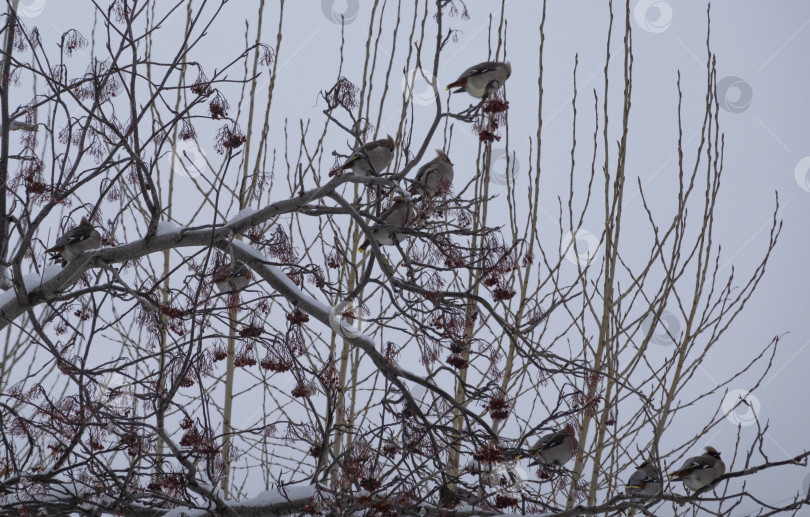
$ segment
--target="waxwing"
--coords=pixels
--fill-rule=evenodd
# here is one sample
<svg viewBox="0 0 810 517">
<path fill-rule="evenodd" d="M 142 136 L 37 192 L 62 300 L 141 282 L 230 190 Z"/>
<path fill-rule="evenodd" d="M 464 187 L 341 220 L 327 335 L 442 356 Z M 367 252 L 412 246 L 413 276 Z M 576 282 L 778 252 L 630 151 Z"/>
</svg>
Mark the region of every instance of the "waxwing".
<svg viewBox="0 0 810 517">
<path fill-rule="evenodd" d="M 720 457 L 720 453 L 712 447 L 705 447 L 706 452 L 699 456 L 688 459 L 680 469 L 669 474 L 669 477 L 675 477 L 683 481 L 685 486 L 694 492 L 712 484 L 714 480 L 721 476 L 725 473 L 725 465 Z"/>
<path fill-rule="evenodd" d="M 342 170 L 351 169 L 356 174 L 364 177 L 374 175 L 379 175 L 390 163 L 393 157 L 393 152 L 395 145 L 392 137 L 389 135 L 385 139 L 373 141 L 364 145 L 365 155 L 369 158 L 363 157 L 363 147 L 356 147 L 344 164 L 340 166 L 338 170 Z"/>
<path fill-rule="evenodd" d="M 101 235 L 86 217 L 82 217 L 80 224 L 59 237 L 54 246 L 46 250 L 46 252 L 60 254 L 63 259 L 68 262 L 73 260 L 87 250 L 101 248 Z"/>
<path fill-rule="evenodd" d="M 418 171 L 414 181 L 409 190 L 410 194 L 424 194 L 429 197 L 433 197 L 440 193 L 448 191 L 452 183 L 454 175 L 453 164 L 445 152 L 441 150 L 437 149 L 437 157 L 423 165 Z"/>
<path fill-rule="evenodd" d="M 511 74 L 511 67 L 510 63 L 494 62 L 484 62 L 469 68 L 462 73 L 457 80 L 449 84 L 446 89 L 458 87 L 454 93 L 465 92 L 476 98 L 481 98 L 487 96 L 502 87 Z"/>
</svg>

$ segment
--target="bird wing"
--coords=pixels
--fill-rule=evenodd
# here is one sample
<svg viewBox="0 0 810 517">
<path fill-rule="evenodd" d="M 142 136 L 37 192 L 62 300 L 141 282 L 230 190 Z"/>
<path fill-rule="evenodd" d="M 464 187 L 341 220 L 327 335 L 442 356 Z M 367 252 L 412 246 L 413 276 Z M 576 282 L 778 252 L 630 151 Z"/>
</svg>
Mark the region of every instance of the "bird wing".
<svg viewBox="0 0 810 517">
<path fill-rule="evenodd" d="M 374 150 L 387 145 L 387 141 L 384 139 L 382 140 L 378 140 L 366 143 L 365 146 L 366 154 Z M 353 155 L 355 158 L 359 156 L 363 148 L 362 144 L 361 146 L 355 147 L 353 151 Z"/>
<path fill-rule="evenodd" d="M 674 475 L 680 477 L 686 476 L 697 470 L 707 469 L 712 467 L 711 463 L 703 459 L 699 458 L 692 458 L 679 470 L 675 472 L 670 474 L 670 477 Z"/>
<path fill-rule="evenodd" d="M 69 236 L 63 244 L 64 245 L 70 244 L 82 241 L 88 239 L 90 236 L 90 232 L 77 232 L 74 234 Z"/>
<path fill-rule="evenodd" d="M 418 171 L 415 177 L 415 181 L 419 183 L 424 183 L 428 176 L 437 170 L 436 164 L 436 160 L 432 160 L 426 164 L 421 167 Z"/>
<path fill-rule="evenodd" d="M 626 485 L 625 484 L 626 488 L 630 488 L 643 489 L 647 484 L 656 483 L 661 483 L 661 480 L 654 474 L 640 470 L 634 473 L 629 479 Z"/>
<path fill-rule="evenodd" d="M 499 64 L 494 62 L 484 62 L 469 68 L 463 72 L 459 78 L 460 79 L 477 75 L 483 74 L 494 70 L 498 68 Z"/>
<path fill-rule="evenodd" d="M 533 449 L 537 451 L 547 449 L 562 444 L 565 437 L 564 433 L 554 433 L 554 434 L 543 437 L 540 439 Z"/>
<path fill-rule="evenodd" d="M 711 464 L 704 460 L 698 459 L 692 461 L 686 468 L 681 470 L 696 470 L 710 468 Z"/>
<path fill-rule="evenodd" d="M 393 220 L 391 216 L 394 216 L 396 212 L 402 208 L 401 204 L 395 202 L 387 207 L 385 210 L 383 210 L 379 216 L 375 218 L 375 223 L 372 227 L 372 229 L 376 229 L 381 227 L 386 224 L 393 225 L 400 225 L 399 221 Z"/>
<path fill-rule="evenodd" d="M 634 480 L 632 476 L 629 482 L 637 485 L 645 485 L 649 483 L 656 483 L 661 482 L 653 476 L 641 474 L 638 478 Z"/>
<path fill-rule="evenodd" d="M 341 168 L 345 168 L 360 158 L 359 154 L 354 153 L 345 161 Z"/>
<path fill-rule="evenodd" d="M 373 141 L 366 144 L 365 147 L 367 152 L 378 148 L 383 146 L 383 144 L 387 141 L 383 140 L 376 140 L 378 141 Z"/>
<path fill-rule="evenodd" d="M 81 227 L 76 227 L 58 238 L 54 246 L 46 250 L 46 252 L 58 251 L 62 249 L 67 245 L 82 241 L 90 237 L 93 228 L 89 229 Z"/>
<path fill-rule="evenodd" d="M 361 152 L 363 147 L 362 145 L 353 149 L 353 152 L 342 166 L 344 168 L 357 160 L 362 157 Z M 372 151 L 383 146 L 384 140 L 377 140 L 365 144 L 365 149 L 366 155 Z"/>
</svg>

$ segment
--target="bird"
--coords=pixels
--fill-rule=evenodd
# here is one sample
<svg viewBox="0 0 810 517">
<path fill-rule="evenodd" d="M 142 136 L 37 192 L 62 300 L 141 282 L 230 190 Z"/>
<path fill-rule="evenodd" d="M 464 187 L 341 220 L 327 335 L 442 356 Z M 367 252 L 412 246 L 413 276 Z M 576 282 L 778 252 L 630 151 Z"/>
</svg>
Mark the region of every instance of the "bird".
<svg viewBox="0 0 810 517">
<path fill-rule="evenodd" d="M 37 125 L 18 120 L 12 120 L 9 124 L 9 131 L 16 131 L 20 130 L 31 131 L 37 131 L 38 129 Z"/>
<path fill-rule="evenodd" d="M 392 137 L 388 134 L 387 138 L 370 142 L 362 146 L 356 147 L 345 163 L 337 169 L 341 171 L 351 168 L 355 175 L 364 177 L 373 175 L 377 175 L 385 169 L 390 163 L 393 157 L 393 152 L 395 145 Z M 363 149 L 365 154 L 368 158 L 363 155 Z"/>
<path fill-rule="evenodd" d="M 243 290 L 253 281 L 253 276 L 251 270 L 242 261 L 237 261 L 233 264 L 223 264 L 214 269 L 212 281 L 221 293 L 226 294 Z"/>
<path fill-rule="evenodd" d="M 502 87 L 511 74 L 511 67 L 510 63 L 496 62 L 483 62 L 467 69 L 461 74 L 457 80 L 447 85 L 446 89 L 458 87 L 453 93 L 466 92 L 476 98 L 481 98 L 486 96 Z"/>
<path fill-rule="evenodd" d="M 700 456 L 695 457 L 688 459 L 680 469 L 667 475 L 670 477 L 676 477 L 684 482 L 684 485 L 692 491 L 697 491 L 712 484 L 716 479 L 725 473 L 725 463 L 721 460 L 720 453 L 711 446 L 705 447 L 706 452 Z"/>
<path fill-rule="evenodd" d="M 578 442 L 574 435 L 574 428 L 568 423 L 563 429 L 546 435 L 540 438 L 536 444 L 529 451 L 529 455 L 534 459 L 529 465 L 561 466 L 570 460 L 574 455 L 578 447 Z"/>
<path fill-rule="evenodd" d="M 449 486 L 445 485 L 439 488 L 440 507 L 445 508 L 452 508 L 456 506 L 460 503 L 465 503 L 474 506 L 478 505 L 482 500 L 476 493 L 472 491 L 457 485 L 452 490 Z"/>
<path fill-rule="evenodd" d="M 656 466 L 651 461 L 645 461 L 637 466 L 637 470 L 630 477 L 625 487 L 627 495 L 649 497 L 656 495 L 661 492 L 662 480 L 660 473 Z"/>
<path fill-rule="evenodd" d="M 395 195 L 392 200 L 392 204 L 379 216 L 380 222 L 376 223 L 371 229 L 372 234 L 374 238 L 379 246 L 393 245 L 399 242 L 401 235 L 396 232 L 396 227 L 404 227 L 414 223 L 417 218 L 417 214 L 409 199 L 399 195 Z M 358 250 L 362 253 L 368 248 L 371 242 L 367 239 L 359 246 Z"/>
<path fill-rule="evenodd" d="M 416 174 L 414 182 L 409 189 L 409 192 L 414 195 L 424 193 L 429 197 L 433 197 L 440 193 L 449 191 L 454 176 L 453 165 L 448 156 L 443 150 L 436 149 L 437 157 L 423 165 Z"/>
<path fill-rule="evenodd" d="M 101 247 L 101 235 L 86 217 L 82 217 L 80 224 L 74 228 L 68 231 L 57 240 L 54 246 L 46 250 L 47 253 L 52 253 L 59 254 L 65 262 L 70 262 L 85 251 Z"/>
</svg>

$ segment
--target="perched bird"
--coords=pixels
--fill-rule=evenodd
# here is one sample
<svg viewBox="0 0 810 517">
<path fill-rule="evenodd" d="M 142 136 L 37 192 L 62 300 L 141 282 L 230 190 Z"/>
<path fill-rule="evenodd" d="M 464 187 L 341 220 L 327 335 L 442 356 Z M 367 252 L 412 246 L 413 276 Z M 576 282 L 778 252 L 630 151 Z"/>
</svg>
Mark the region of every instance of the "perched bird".
<svg viewBox="0 0 810 517">
<path fill-rule="evenodd" d="M 453 93 L 466 92 L 476 98 L 481 98 L 486 96 L 502 87 L 511 74 L 511 67 L 510 63 L 492 62 L 484 62 L 469 68 L 462 73 L 456 81 L 447 85 L 446 89 L 457 87 L 459 88 Z"/>
<path fill-rule="evenodd" d="M 39 127 L 35 124 L 31 124 L 23 121 L 17 120 L 12 120 L 9 124 L 9 131 L 16 131 L 20 130 L 31 131 L 37 131 Z"/>
<path fill-rule="evenodd" d="M 57 240 L 54 246 L 45 251 L 49 253 L 56 253 L 61 255 L 62 259 L 67 262 L 71 261 L 83 253 L 84 251 L 101 247 L 101 235 L 86 217 L 82 217 L 80 224 L 76 227 L 68 231 Z"/>
<path fill-rule="evenodd" d="M 625 487 L 627 495 L 634 496 L 650 497 L 660 493 L 662 486 L 662 479 L 660 473 L 655 465 L 649 461 L 644 461 L 630 477 Z"/>
<path fill-rule="evenodd" d="M 454 177 L 453 164 L 445 152 L 439 149 L 436 149 L 437 157 L 423 165 L 416 174 L 414 182 L 409 189 L 410 194 L 425 194 L 430 197 L 434 197 L 439 193 L 448 191 Z"/>
<path fill-rule="evenodd" d="M 381 173 L 389 164 L 393 158 L 394 140 L 389 134 L 385 139 L 377 140 L 355 148 L 345 163 L 338 168 L 338 170 L 345 170 L 351 168 L 354 174 L 364 177 Z M 368 159 L 363 156 L 363 148 Z"/>
<path fill-rule="evenodd" d="M 251 270 L 243 262 L 237 261 L 233 265 L 229 264 L 224 264 L 217 267 L 214 271 L 212 280 L 221 293 L 226 294 L 243 290 L 253 281 L 253 276 Z"/>
<path fill-rule="evenodd" d="M 393 199 L 393 203 L 378 217 L 383 223 L 377 223 L 371 228 L 373 237 L 377 242 L 379 246 L 393 245 L 399 242 L 401 235 L 396 232 L 397 227 L 404 227 L 413 224 L 417 218 L 417 214 L 409 199 L 396 194 Z M 359 246 L 358 251 L 363 252 L 368 248 L 371 242 L 367 239 Z"/>
<path fill-rule="evenodd" d="M 537 443 L 529 451 L 529 455 L 534 459 L 529 465 L 561 466 L 570 460 L 574 455 L 578 447 L 578 442 L 574 434 L 574 428 L 568 423 L 564 429 L 541 437 Z"/>
<path fill-rule="evenodd" d="M 712 484 L 714 480 L 721 476 L 725 473 L 725 465 L 720 457 L 720 453 L 712 447 L 705 447 L 706 452 L 700 456 L 695 457 L 688 459 L 682 467 L 677 471 L 670 473 L 668 477 L 676 477 L 683 481 L 685 486 L 694 492 Z"/>
<path fill-rule="evenodd" d="M 482 498 L 472 491 L 457 485 L 455 489 L 451 489 L 446 485 L 439 488 L 440 506 L 444 508 L 450 507 L 451 509 L 460 503 L 465 503 L 474 506 L 479 504 L 482 500 Z"/>
</svg>

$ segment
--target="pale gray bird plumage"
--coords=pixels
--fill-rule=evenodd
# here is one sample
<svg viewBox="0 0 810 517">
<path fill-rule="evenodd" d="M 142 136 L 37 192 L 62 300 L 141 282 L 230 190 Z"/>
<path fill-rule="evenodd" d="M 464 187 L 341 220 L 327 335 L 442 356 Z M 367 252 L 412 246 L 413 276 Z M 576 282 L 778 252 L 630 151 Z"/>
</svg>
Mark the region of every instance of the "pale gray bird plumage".
<svg viewBox="0 0 810 517">
<path fill-rule="evenodd" d="M 574 435 L 574 429 L 571 425 L 567 425 L 564 429 L 548 434 L 540 438 L 536 444 L 529 451 L 529 455 L 534 459 L 529 465 L 561 466 L 570 460 L 576 453 L 578 446 L 578 441 Z"/>
<path fill-rule="evenodd" d="M 9 124 L 9 130 L 12 131 L 24 130 L 27 131 L 37 131 L 38 127 L 36 124 L 32 124 L 22 121 L 16 120 L 12 120 Z"/>
<path fill-rule="evenodd" d="M 101 247 L 101 235 L 86 217 L 82 217 L 80 224 L 67 232 L 58 239 L 53 247 L 46 250 L 46 252 L 53 253 L 59 253 L 64 260 L 70 262 L 85 251 Z"/>
<path fill-rule="evenodd" d="M 222 265 L 215 269 L 212 280 L 220 292 L 224 294 L 241 291 L 250 285 L 253 280 L 253 276 L 250 268 L 240 261 L 236 261 L 235 265 L 226 264 Z"/>
<path fill-rule="evenodd" d="M 669 474 L 669 477 L 675 477 L 683 481 L 685 486 L 692 491 L 697 491 L 712 484 L 716 479 L 724 474 L 726 469 L 724 462 L 720 459 L 720 453 L 712 447 L 705 447 L 706 452 L 699 456 L 688 459 L 680 469 Z"/>
<path fill-rule="evenodd" d="M 387 138 L 366 143 L 364 147 L 366 155 L 368 159 L 363 156 L 363 147 L 356 147 L 344 164 L 339 167 L 339 170 L 351 169 L 354 174 L 365 177 L 370 176 L 375 174 L 379 175 L 391 162 L 395 145 L 393 138 L 389 134 Z"/>
<path fill-rule="evenodd" d="M 441 487 L 439 491 L 440 499 L 442 503 L 454 502 L 456 500 L 459 502 L 468 504 L 471 506 L 476 506 L 483 500 L 475 493 L 463 487 L 456 485 L 455 489 L 453 490 L 446 486 Z"/>
<path fill-rule="evenodd" d="M 453 164 L 445 152 L 439 149 L 436 149 L 437 157 L 423 165 L 418 171 L 414 181 L 409 190 L 413 194 L 424 194 L 429 197 L 433 197 L 442 192 L 447 192 L 452 184 L 454 175 Z"/>
<path fill-rule="evenodd" d="M 481 98 L 500 89 L 511 74 L 511 65 L 507 62 L 483 62 L 467 69 L 461 74 L 457 80 L 449 84 L 446 89 L 458 87 L 453 93 L 466 92 L 476 98 Z"/>
<path fill-rule="evenodd" d="M 417 218 L 417 213 L 410 200 L 400 196 L 394 196 L 392 204 L 378 217 L 384 224 L 376 223 L 372 228 L 372 235 L 379 246 L 393 245 L 401 240 L 401 234 L 396 231 L 397 227 L 402 228 L 413 224 Z M 367 249 L 370 244 L 369 240 L 367 239 L 359 246 L 358 251 L 363 252 Z"/>
<path fill-rule="evenodd" d="M 651 497 L 661 493 L 662 483 L 662 479 L 659 471 L 655 465 L 649 461 L 645 461 L 638 466 L 636 471 L 631 476 L 625 485 L 627 495 L 638 497 Z"/>
</svg>

